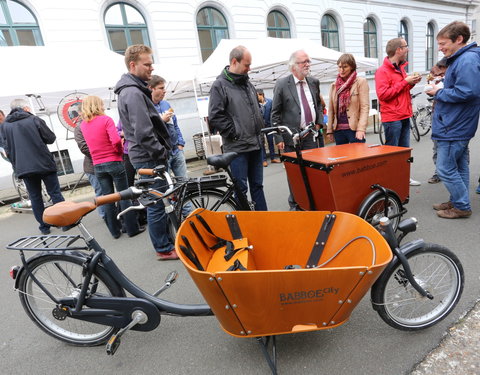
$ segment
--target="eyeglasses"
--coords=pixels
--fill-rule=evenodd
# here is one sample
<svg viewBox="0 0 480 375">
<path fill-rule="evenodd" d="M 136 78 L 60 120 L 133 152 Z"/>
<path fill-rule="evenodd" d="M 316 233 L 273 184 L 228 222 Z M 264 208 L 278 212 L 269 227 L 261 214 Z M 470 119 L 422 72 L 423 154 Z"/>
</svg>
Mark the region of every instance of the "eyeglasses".
<svg viewBox="0 0 480 375">
<path fill-rule="evenodd" d="M 403 45 L 405 46 L 401 46 L 398 48 L 408 48 L 408 45 Z"/>
<path fill-rule="evenodd" d="M 296 62 L 296 64 L 301 65 L 311 64 L 311 60 L 303 60 L 305 61 Z"/>
</svg>

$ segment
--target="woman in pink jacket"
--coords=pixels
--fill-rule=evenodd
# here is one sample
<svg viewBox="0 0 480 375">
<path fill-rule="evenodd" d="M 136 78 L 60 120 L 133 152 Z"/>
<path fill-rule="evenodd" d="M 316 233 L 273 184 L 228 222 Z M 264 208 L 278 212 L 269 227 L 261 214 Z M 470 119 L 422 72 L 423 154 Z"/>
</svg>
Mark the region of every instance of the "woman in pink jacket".
<svg viewBox="0 0 480 375">
<path fill-rule="evenodd" d="M 87 96 L 82 102 L 82 115 L 83 121 L 80 126 L 84 137 L 90 151 L 94 167 L 95 174 L 100 183 L 103 196 L 114 192 L 114 185 L 117 191 L 121 191 L 128 188 L 128 184 L 125 169 L 123 162 L 123 143 L 117 131 L 114 123 L 112 119 L 104 114 L 104 105 L 102 99 L 96 96 Z M 117 217 L 117 210 L 115 204 L 107 204 L 105 207 L 105 219 L 108 229 L 114 238 L 119 238 L 121 234 L 121 224 Z M 131 237 L 143 232 L 144 228 L 140 228 L 137 221 L 137 217 L 135 212 L 131 211 L 124 216 L 124 221 L 127 234 Z M 125 200 L 120 201 L 121 210 L 128 208 L 132 202 Z"/>
<path fill-rule="evenodd" d="M 369 87 L 366 79 L 362 77 L 357 77 L 356 66 L 356 62 L 354 56 L 350 54 L 344 54 L 337 60 L 338 69 L 339 73 L 336 80 L 331 87 L 329 97 L 329 104 L 327 130 L 327 136 L 330 141 L 335 140 L 336 145 L 359 142 L 365 142 L 365 134 L 368 121 L 369 107 Z"/>
</svg>

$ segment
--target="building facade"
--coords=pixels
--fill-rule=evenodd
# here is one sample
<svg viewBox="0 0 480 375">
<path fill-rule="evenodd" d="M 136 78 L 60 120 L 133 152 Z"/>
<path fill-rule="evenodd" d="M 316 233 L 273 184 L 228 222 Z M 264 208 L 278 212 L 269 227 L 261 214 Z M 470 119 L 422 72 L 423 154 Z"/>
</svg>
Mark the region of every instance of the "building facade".
<svg viewBox="0 0 480 375">
<path fill-rule="evenodd" d="M 435 35 L 444 26 L 455 19 L 467 22 L 476 31 L 479 0 L 405 0 L 396 2 L 384 0 L 304 0 L 300 1 L 288 0 L 161 0 L 0 0 L 0 46 L 21 45 L 43 45 L 60 46 L 73 53 L 90 53 L 95 59 L 95 48 L 108 48 L 121 54 L 131 44 L 142 43 L 152 46 L 156 63 L 177 63 L 199 65 L 209 56 L 222 38 L 247 38 L 276 37 L 307 38 L 333 49 L 362 56 L 377 58 L 380 65 L 385 55 L 385 46 L 388 40 L 400 36 L 406 39 L 410 48 L 409 70 L 424 73 L 441 57 L 437 51 Z M 195 107 L 183 98 L 177 105 L 183 110 L 178 112 L 181 126 L 187 140 L 187 151 L 190 157 L 193 152 L 192 135 L 199 131 L 198 118 Z M 90 45 L 90 51 L 75 50 L 75 44 Z M 327 94 L 329 82 L 322 82 L 322 93 Z M 75 160 L 73 164 L 76 171 L 80 168 L 81 163 Z M 372 88 L 373 74 L 367 75 Z M 376 96 L 372 90 L 372 100 Z"/>
</svg>

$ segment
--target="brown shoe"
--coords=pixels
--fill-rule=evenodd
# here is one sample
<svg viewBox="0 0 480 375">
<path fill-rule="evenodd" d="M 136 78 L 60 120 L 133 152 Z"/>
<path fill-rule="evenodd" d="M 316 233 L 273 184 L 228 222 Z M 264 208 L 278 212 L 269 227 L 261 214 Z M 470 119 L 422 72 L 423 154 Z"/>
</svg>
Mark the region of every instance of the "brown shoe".
<svg viewBox="0 0 480 375">
<path fill-rule="evenodd" d="M 266 161 L 263 162 L 263 167 L 268 167 L 268 162 Z"/>
<path fill-rule="evenodd" d="M 441 210 L 437 211 L 437 215 L 442 218 L 452 219 L 463 218 L 467 218 L 471 216 L 472 212 L 471 210 L 460 210 L 454 207 L 445 210 Z"/>
<path fill-rule="evenodd" d="M 271 163 L 280 163 L 282 162 L 278 159 L 275 159 L 271 160 Z"/>
<path fill-rule="evenodd" d="M 441 203 L 439 204 L 435 204 L 433 205 L 433 209 L 437 211 L 442 210 L 446 210 L 450 209 L 454 207 L 452 202 L 450 201 L 448 202 Z"/>
</svg>

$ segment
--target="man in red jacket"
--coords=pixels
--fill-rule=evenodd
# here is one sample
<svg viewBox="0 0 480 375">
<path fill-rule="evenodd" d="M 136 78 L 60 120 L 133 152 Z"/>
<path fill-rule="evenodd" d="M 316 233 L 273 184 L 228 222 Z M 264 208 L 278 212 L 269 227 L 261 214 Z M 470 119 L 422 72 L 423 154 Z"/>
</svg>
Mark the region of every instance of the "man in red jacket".
<svg viewBox="0 0 480 375">
<path fill-rule="evenodd" d="M 408 53 L 408 43 L 402 38 L 395 38 L 387 42 L 386 49 L 387 57 L 385 57 L 383 65 L 377 70 L 375 75 L 376 91 L 380 104 L 380 111 L 385 134 L 386 145 L 405 147 L 410 147 L 410 119 L 413 114 L 412 110 L 410 90 L 421 80 L 420 74 L 407 75 L 404 67 L 408 64 L 406 60 Z M 410 179 L 410 185 L 415 186 L 421 185 L 418 181 Z"/>
</svg>

